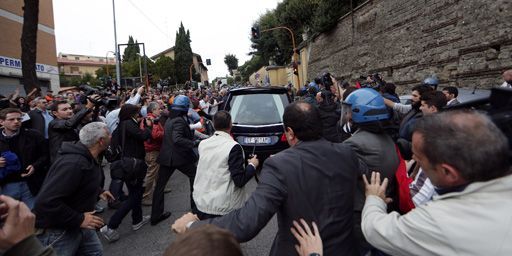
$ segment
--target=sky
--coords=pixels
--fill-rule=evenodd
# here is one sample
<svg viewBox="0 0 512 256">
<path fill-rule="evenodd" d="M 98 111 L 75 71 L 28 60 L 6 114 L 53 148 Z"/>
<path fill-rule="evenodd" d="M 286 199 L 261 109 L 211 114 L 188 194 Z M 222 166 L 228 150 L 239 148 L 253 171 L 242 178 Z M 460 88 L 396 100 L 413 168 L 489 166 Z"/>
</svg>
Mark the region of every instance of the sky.
<svg viewBox="0 0 512 256">
<path fill-rule="evenodd" d="M 211 59 L 213 65 L 207 66 L 210 81 L 217 77 L 225 76 L 229 73 L 223 59 L 226 54 L 234 54 L 239 60 L 239 66 L 251 58 L 247 54 L 251 51 L 250 32 L 252 24 L 263 14 L 268 10 L 274 9 L 281 0 L 179 0 L 115 0 L 117 36 L 118 44 L 127 43 L 129 35 L 133 36 L 136 41 L 145 43 L 147 56 L 152 56 L 174 46 L 176 33 L 181 21 L 190 32 L 192 52 L 202 55 L 202 60 Z M 57 53 L 77 54 L 99 56 L 106 56 L 108 51 L 114 51 L 115 46 L 114 39 L 112 0 L 53 0 Z M 109 58 L 114 55 L 108 53 Z"/>
</svg>

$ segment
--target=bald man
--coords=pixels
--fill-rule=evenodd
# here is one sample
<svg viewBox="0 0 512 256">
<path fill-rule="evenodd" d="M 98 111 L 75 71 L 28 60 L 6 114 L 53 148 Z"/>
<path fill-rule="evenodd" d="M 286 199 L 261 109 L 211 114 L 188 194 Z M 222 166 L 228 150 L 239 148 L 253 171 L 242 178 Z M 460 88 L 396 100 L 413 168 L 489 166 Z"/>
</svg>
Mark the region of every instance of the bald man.
<svg viewBox="0 0 512 256">
<path fill-rule="evenodd" d="M 502 79 L 503 77 L 504 82 L 501 86 L 501 87 L 508 88 L 512 88 L 512 69 L 510 70 L 506 70 L 502 75 Z"/>
</svg>

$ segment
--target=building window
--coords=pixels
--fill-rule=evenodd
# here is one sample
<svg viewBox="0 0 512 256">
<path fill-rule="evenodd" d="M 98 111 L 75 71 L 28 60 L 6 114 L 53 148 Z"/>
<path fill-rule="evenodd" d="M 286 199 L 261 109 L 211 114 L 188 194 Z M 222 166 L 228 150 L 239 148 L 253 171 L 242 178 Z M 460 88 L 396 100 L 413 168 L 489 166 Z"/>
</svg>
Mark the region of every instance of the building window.
<svg viewBox="0 0 512 256">
<path fill-rule="evenodd" d="M 80 58 L 79 57 L 75 57 L 75 60 L 80 60 Z"/>
<path fill-rule="evenodd" d="M 71 66 L 70 69 L 71 73 L 79 73 L 79 68 L 77 67 Z"/>
</svg>

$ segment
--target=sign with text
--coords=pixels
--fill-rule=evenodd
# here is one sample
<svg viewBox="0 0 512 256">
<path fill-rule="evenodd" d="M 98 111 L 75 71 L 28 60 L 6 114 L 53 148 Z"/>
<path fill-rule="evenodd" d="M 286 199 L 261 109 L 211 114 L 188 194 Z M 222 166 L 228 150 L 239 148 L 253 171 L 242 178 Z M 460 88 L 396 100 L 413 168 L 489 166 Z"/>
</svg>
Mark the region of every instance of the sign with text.
<svg viewBox="0 0 512 256">
<path fill-rule="evenodd" d="M 3 56 L 0 56 L 0 67 L 6 67 L 20 69 L 22 68 L 22 63 L 20 59 L 11 58 Z M 58 75 L 58 68 L 54 66 L 43 64 L 36 63 L 36 72 L 38 72 L 54 74 Z"/>
</svg>

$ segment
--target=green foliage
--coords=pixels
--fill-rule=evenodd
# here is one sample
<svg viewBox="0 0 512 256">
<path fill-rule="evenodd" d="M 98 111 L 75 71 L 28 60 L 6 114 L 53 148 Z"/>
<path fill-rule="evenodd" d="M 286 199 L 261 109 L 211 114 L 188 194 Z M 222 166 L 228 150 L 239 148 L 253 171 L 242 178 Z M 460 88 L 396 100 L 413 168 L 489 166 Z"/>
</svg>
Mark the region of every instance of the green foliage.
<svg viewBox="0 0 512 256">
<path fill-rule="evenodd" d="M 182 84 L 189 80 L 189 69 L 193 59 L 193 55 L 192 50 L 190 44 L 191 43 L 190 36 L 190 32 L 184 28 L 183 23 L 181 23 L 178 31 L 176 34 L 175 49 L 174 47 L 175 54 L 175 58 L 174 58 L 176 79 L 178 83 Z M 195 72 L 192 73 L 195 74 Z"/>
<path fill-rule="evenodd" d="M 242 81 L 245 82 L 249 80 L 250 75 L 256 72 L 257 71 L 266 64 L 266 63 L 262 57 L 257 55 L 253 55 L 253 56 L 250 60 L 246 61 L 243 65 L 239 67 L 239 71 L 241 76 Z"/>
<path fill-rule="evenodd" d="M 315 18 L 313 21 L 313 30 L 320 33 L 329 31 L 336 27 L 339 18 L 350 11 L 350 0 L 339 1 L 341 0 L 321 0 L 318 7 L 316 10 Z"/>
<path fill-rule="evenodd" d="M 96 77 L 101 78 L 106 77 L 107 75 L 107 70 L 106 72 L 107 65 L 103 66 L 102 67 L 95 71 Z M 108 65 L 108 76 L 116 78 L 116 66 L 114 65 Z"/>
<path fill-rule="evenodd" d="M 350 11 L 350 0 L 284 0 L 274 9 L 267 12 L 259 17 L 253 26 L 259 26 L 260 31 L 281 26 L 289 27 L 293 32 L 295 36 L 296 47 L 303 41 L 301 34 L 305 33 L 310 36 L 319 33 L 326 32 L 332 29 L 337 25 L 339 18 Z M 277 65 L 285 65 L 291 62 L 293 54 L 292 40 L 289 32 L 284 29 L 278 29 L 273 31 L 261 32 L 260 39 L 256 40 L 252 39 L 252 47 L 257 51 L 252 53 L 261 57 L 261 61 L 266 64 L 272 59 Z M 352 0 L 354 8 L 364 1 L 362 0 Z"/>
<path fill-rule="evenodd" d="M 136 60 L 138 60 L 139 52 L 140 54 L 140 49 L 139 45 L 128 45 L 124 50 L 123 56 L 122 57 L 122 61 L 124 62 L 128 62 Z M 133 44 L 138 42 L 136 40 L 135 42 L 132 36 L 129 36 L 128 44 Z"/>
<path fill-rule="evenodd" d="M 259 39 L 251 38 L 252 44 L 252 48 L 256 49 L 255 55 L 261 56 L 263 62 L 268 64 L 271 59 L 278 65 L 282 65 L 286 62 L 286 58 L 283 55 L 279 47 L 276 37 L 274 37 L 274 33 L 279 33 L 276 31 L 271 32 L 262 32 Z M 268 28 L 272 28 L 278 26 L 277 16 L 275 14 L 275 10 L 271 11 L 267 11 L 264 15 L 261 16 L 259 20 L 254 26 L 259 26 L 261 31 Z"/>
<path fill-rule="evenodd" d="M 175 63 L 173 59 L 167 56 L 162 56 L 156 60 L 155 65 L 155 71 L 154 76 L 158 76 L 159 79 L 168 79 L 169 83 L 175 83 Z"/>
<path fill-rule="evenodd" d="M 232 77 L 228 77 L 227 80 L 227 84 L 229 85 L 233 85 L 234 83 L 234 79 Z"/>
<path fill-rule="evenodd" d="M 85 84 L 87 84 L 94 87 L 100 86 L 102 85 L 102 81 L 100 79 L 96 78 L 91 74 L 89 73 L 84 73 L 86 74 L 81 77 L 82 76 L 64 76 L 61 72 L 60 77 L 60 81 L 61 85 L 66 87 L 71 86 L 77 86 Z"/>
<path fill-rule="evenodd" d="M 227 65 L 229 72 L 232 77 L 233 74 L 233 70 L 237 69 L 238 67 L 238 59 L 235 55 L 231 54 L 227 54 L 224 59 L 224 63 Z"/>
</svg>

